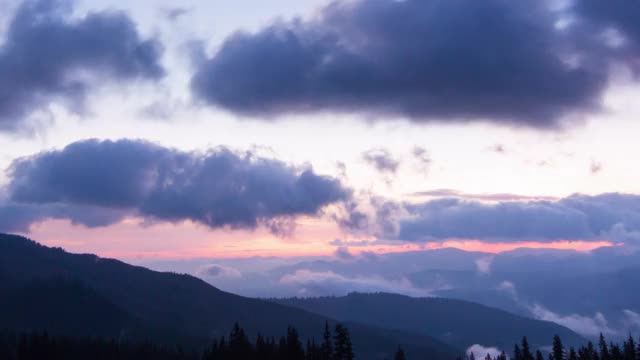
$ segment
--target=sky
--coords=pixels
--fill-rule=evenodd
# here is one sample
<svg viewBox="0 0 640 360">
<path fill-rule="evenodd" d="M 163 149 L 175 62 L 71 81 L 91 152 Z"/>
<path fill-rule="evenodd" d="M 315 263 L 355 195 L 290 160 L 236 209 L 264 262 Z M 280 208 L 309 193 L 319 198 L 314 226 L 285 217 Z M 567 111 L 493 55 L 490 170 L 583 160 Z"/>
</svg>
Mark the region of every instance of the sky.
<svg viewBox="0 0 640 360">
<path fill-rule="evenodd" d="M 638 117 L 640 30 L 632 15 L 640 13 L 640 3 L 617 1 L 602 9 L 601 1 L 470 1 L 459 0 L 247 1 L 1 0 L 0 41 L 0 170 L 0 231 L 23 234 L 49 245 L 124 259 L 327 255 L 342 247 L 354 252 L 393 252 L 450 247 L 497 253 L 524 246 L 585 250 L 614 245 L 636 245 L 640 228 L 640 169 L 633 158 L 640 150 Z"/>
</svg>

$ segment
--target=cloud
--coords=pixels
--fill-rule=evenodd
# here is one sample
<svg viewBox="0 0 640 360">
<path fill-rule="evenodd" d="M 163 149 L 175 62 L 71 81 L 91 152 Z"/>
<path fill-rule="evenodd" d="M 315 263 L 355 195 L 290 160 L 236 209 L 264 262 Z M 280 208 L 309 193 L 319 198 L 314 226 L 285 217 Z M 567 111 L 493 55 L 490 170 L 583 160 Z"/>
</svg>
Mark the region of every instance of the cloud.
<svg viewBox="0 0 640 360">
<path fill-rule="evenodd" d="M 69 220 L 75 225 L 81 225 L 92 228 L 106 226 L 123 220 L 129 213 L 125 210 L 104 208 L 94 206 L 55 204 L 37 205 L 0 202 L 0 232 L 13 232 L 28 233 L 32 224 L 48 220 L 65 219 Z"/>
<path fill-rule="evenodd" d="M 618 0 L 605 3 L 597 0 L 580 0 L 573 3 L 573 10 L 580 15 L 583 21 L 583 27 L 593 33 L 587 35 L 593 37 L 593 34 L 605 35 L 613 30 L 615 37 L 600 36 L 606 40 L 604 46 L 609 47 L 610 56 L 615 56 L 616 60 L 629 66 L 637 73 L 640 69 L 640 65 L 637 61 L 637 56 L 640 55 L 640 26 L 636 20 L 640 13 L 640 4 L 634 1 L 631 2 Z"/>
<path fill-rule="evenodd" d="M 72 3 L 66 0 L 25 0 L 17 10 L 5 34 L 5 39 L 0 48 L 0 131 L 29 131 L 35 126 L 28 118 L 35 112 L 45 109 L 54 101 L 60 101 L 73 111 L 83 111 L 88 90 L 100 80 L 158 79 L 164 75 L 164 70 L 159 62 L 162 51 L 160 43 L 153 39 L 142 39 L 133 21 L 124 13 L 110 11 L 90 13 L 79 19 L 71 19 Z"/>
<path fill-rule="evenodd" d="M 504 145 L 502 144 L 496 144 L 487 148 L 488 151 L 493 152 L 499 154 L 504 154 L 506 153 L 506 149 Z"/>
<path fill-rule="evenodd" d="M 202 267 L 197 271 L 197 275 L 204 278 L 209 279 L 214 278 L 218 279 L 220 278 L 233 279 L 237 279 L 242 277 L 242 273 L 238 270 L 234 268 L 215 264 L 210 264 Z"/>
<path fill-rule="evenodd" d="M 403 210 L 402 205 L 390 200 L 374 195 L 369 194 L 357 200 L 345 202 L 338 213 L 334 214 L 333 218 L 342 229 L 351 233 L 369 236 L 374 236 L 380 239 L 384 239 L 392 236 L 398 232 L 398 219 Z"/>
<path fill-rule="evenodd" d="M 350 277 L 330 271 L 314 271 L 302 269 L 290 274 L 285 275 L 279 280 L 282 285 L 296 286 L 299 296 L 325 296 L 329 295 L 338 296 L 342 296 L 352 292 L 389 292 L 406 294 L 412 296 L 429 296 L 429 290 L 415 288 L 408 279 L 390 280 L 377 276 L 366 277 L 362 276 L 356 276 Z"/>
<path fill-rule="evenodd" d="M 528 240 L 545 241 L 568 240 L 601 240 L 618 224 L 624 225 L 627 232 L 640 231 L 640 196 L 627 194 L 610 193 L 594 196 L 574 195 L 555 201 L 512 201 L 493 203 L 487 203 L 449 198 L 440 199 L 405 206 L 410 215 L 399 220 L 399 230 L 396 236 L 401 240 L 410 241 L 424 241 L 456 238 L 461 239 L 476 239 L 486 241 L 523 241 Z"/>
<path fill-rule="evenodd" d="M 334 255 L 334 256 L 340 260 L 345 261 L 351 261 L 355 259 L 356 258 L 354 254 L 352 254 L 347 246 L 340 246 L 335 250 Z"/>
<path fill-rule="evenodd" d="M 497 288 L 499 290 L 508 293 L 511 298 L 517 302 L 518 300 L 518 294 L 514 283 L 510 281 L 505 280 L 500 283 Z"/>
<path fill-rule="evenodd" d="M 466 353 L 469 357 L 473 353 L 474 357 L 479 360 L 485 359 L 487 355 L 491 355 L 491 358 L 496 359 L 502 352 L 501 350 L 495 347 L 486 347 L 479 344 L 475 344 L 466 349 Z"/>
<path fill-rule="evenodd" d="M 629 328 L 640 328 L 640 314 L 634 311 L 628 309 L 624 309 L 623 312 L 624 317 L 625 315 L 625 319 L 626 327 Z"/>
<path fill-rule="evenodd" d="M 608 239 L 615 243 L 623 243 L 629 245 L 640 245 L 640 231 L 628 231 L 623 223 L 619 223 L 614 225 L 610 231 L 606 235 Z"/>
<path fill-rule="evenodd" d="M 385 149 L 380 148 L 378 149 L 372 149 L 368 151 L 363 154 L 363 159 L 368 163 L 373 166 L 376 170 L 382 173 L 389 174 L 395 174 L 397 171 L 400 164 L 399 160 L 393 158 L 389 151 Z"/>
<path fill-rule="evenodd" d="M 6 190 L 9 204 L 28 205 L 30 209 L 55 205 L 88 206 L 129 212 L 151 219 L 174 222 L 188 220 L 214 228 L 237 228 L 252 229 L 259 225 L 264 225 L 276 233 L 290 225 L 286 220 L 299 215 L 316 215 L 324 206 L 348 199 L 351 193 L 336 179 L 315 174 L 311 168 L 295 168 L 277 160 L 259 157 L 250 152 L 237 153 L 225 148 L 212 149 L 204 153 L 184 152 L 138 140 L 103 141 L 88 140 L 70 144 L 62 150 L 46 152 L 15 160 L 8 171 L 10 181 Z"/>
<path fill-rule="evenodd" d="M 491 265 L 495 257 L 491 256 L 485 256 L 487 257 L 482 257 L 475 260 L 476 267 L 478 272 L 484 274 L 490 274 L 491 270 Z"/>
<path fill-rule="evenodd" d="M 164 16 L 169 20 L 172 21 L 176 21 L 180 19 L 182 17 L 188 14 L 192 11 L 192 9 L 183 7 L 175 7 L 173 8 L 165 8 L 163 11 Z"/>
<path fill-rule="evenodd" d="M 638 13 L 638 3 L 619 0 L 611 7 L 598 0 L 578 1 L 578 5 L 550 8 L 549 2 L 529 0 L 515 2 L 502 0 L 477 1 L 455 0 L 356 0 L 347 2 L 333 1 L 310 18 L 276 22 L 254 33 L 238 32 L 227 38 L 217 52 L 199 67 L 192 79 L 192 90 L 203 102 L 239 113 L 267 118 L 277 114 L 320 112 L 342 112 L 359 113 L 378 120 L 405 118 L 417 123 L 485 121 L 510 126 L 551 129 L 566 126 L 568 122 L 578 120 L 586 113 L 600 110 L 602 94 L 609 85 L 609 65 L 637 66 L 637 52 L 640 37 L 634 14 Z M 613 25 L 627 41 L 614 49 L 604 36 L 592 36 L 606 31 Z"/>
<path fill-rule="evenodd" d="M 554 201 L 559 199 L 551 196 L 533 196 L 517 194 L 501 193 L 493 193 L 479 194 L 467 193 L 451 189 L 437 189 L 435 190 L 422 191 L 409 194 L 409 195 L 417 197 L 423 197 L 454 198 L 467 200 L 488 201 L 511 201 L 534 200 Z"/>
<path fill-rule="evenodd" d="M 425 173 L 429 171 L 432 161 L 431 157 L 428 151 L 424 148 L 419 146 L 415 146 L 412 150 L 412 154 L 418 166 L 418 170 Z"/>
<path fill-rule="evenodd" d="M 530 308 L 532 314 L 536 319 L 554 322 L 558 324 L 566 327 L 582 335 L 592 337 L 596 337 L 600 334 L 609 335 L 618 335 L 617 331 L 609 327 L 608 322 L 604 315 L 598 312 L 593 317 L 589 317 L 576 314 L 566 315 L 557 314 L 536 303 L 535 305 Z"/>
<path fill-rule="evenodd" d="M 376 243 L 375 241 L 363 240 L 348 240 L 336 239 L 332 241 L 331 240 L 330 245 L 331 245 L 339 247 L 367 247 L 373 245 L 377 244 Z"/>
</svg>

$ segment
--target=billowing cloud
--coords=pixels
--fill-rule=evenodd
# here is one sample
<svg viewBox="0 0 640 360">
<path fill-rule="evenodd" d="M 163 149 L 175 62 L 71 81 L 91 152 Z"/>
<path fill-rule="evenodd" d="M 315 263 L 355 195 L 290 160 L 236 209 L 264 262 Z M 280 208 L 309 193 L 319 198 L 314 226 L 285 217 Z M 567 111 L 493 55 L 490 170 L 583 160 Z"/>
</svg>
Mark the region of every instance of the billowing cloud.
<svg viewBox="0 0 640 360">
<path fill-rule="evenodd" d="M 472 353 L 477 360 L 485 359 L 488 354 L 491 358 L 496 359 L 502 352 L 501 350 L 495 347 L 489 347 L 483 346 L 479 344 L 475 344 L 466 349 L 466 353 L 469 357 Z"/>
<path fill-rule="evenodd" d="M 505 280 L 500 283 L 497 288 L 500 291 L 502 291 L 508 294 L 513 300 L 518 301 L 518 293 L 516 289 L 515 285 L 512 281 Z"/>
<path fill-rule="evenodd" d="M 608 321 L 602 313 L 597 313 L 592 317 L 584 316 L 576 314 L 562 315 L 555 313 L 536 303 L 530 310 L 532 314 L 536 319 L 554 322 L 560 325 L 562 325 L 584 336 L 595 337 L 602 333 L 605 335 L 619 335 L 617 331 L 609 327 Z"/>
<path fill-rule="evenodd" d="M 297 295 L 304 296 L 314 296 L 327 295 L 342 296 L 352 292 L 386 292 L 401 293 L 414 296 L 429 296 L 429 290 L 415 288 L 408 279 L 389 280 L 379 276 L 346 276 L 330 271 L 313 271 L 302 269 L 290 274 L 285 275 L 279 280 L 282 285 L 294 286 L 298 291 Z"/>
<path fill-rule="evenodd" d="M 331 2 L 311 18 L 277 22 L 255 33 L 238 32 L 227 38 L 216 53 L 201 65 L 192 80 L 193 91 L 203 101 L 235 112 L 263 117 L 286 113 L 330 111 L 360 113 L 379 120 L 403 117 L 415 122 L 490 121 L 494 123 L 537 128 L 556 128 L 600 108 L 602 94 L 609 84 L 609 64 L 637 67 L 639 32 L 634 15 L 639 12 L 636 2 L 617 1 L 611 7 L 598 0 L 578 1 L 576 6 L 550 6 L 549 2 L 530 0 L 516 2 L 501 0 L 480 1 L 454 0 L 354 0 Z M 613 27 L 626 41 L 614 47 L 604 34 Z"/>
<path fill-rule="evenodd" d="M 630 327 L 640 328 L 640 314 L 634 311 L 627 309 L 623 309 L 623 313 L 627 327 L 632 328 Z"/>
<path fill-rule="evenodd" d="M 184 152 L 137 140 L 101 141 L 89 140 L 71 144 L 59 151 L 45 152 L 14 161 L 8 172 L 10 180 L 6 190 L 9 203 L 36 209 L 40 206 L 88 206 L 130 212 L 140 216 L 163 221 L 178 221 L 189 220 L 214 228 L 253 228 L 264 224 L 276 233 L 282 225 L 287 225 L 286 219 L 299 215 L 315 215 L 326 205 L 348 199 L 351 193 L 336 179 L 317 175 L 309 168 L 296 168 L 276 160 L 258 157 L 251 153 L 237 153 L 225 148 L 213 149 L 204 153 Z"/>
<path fill-rule="evenodd" d="M 492 256 L 485 256 L 487 257 L 482 257 L 475 260 L 475 264 L 478 272 L 482 274 L 490 274 L 491 270 L 491 266 L 494 259 L 494 257 Z"/>
<path fill-rule="evenodd" d="M 640 231 L 630 231 L 626 229 L 624 224 L 618 223 L 612 227 L 611 231 L 609 231 L 606 235 L 612 242 L 617 243 L 622 243 L 630 245 L 640 245 Z"/>
<path fill-rule="evenodd" d="M 540 241 L 569 240 L 602 240 L 617 224 L 622 224 L 627 232 L 640 231 L 640 196 L 627 194 L 610 193 L 596 196 L 574 195 L 555 201 L 515 201 L 492 203 L 454 199 L 442 199 L 406 206 L 411 216 L 400 220 L 398 237 L 403 240 L 411 241 L 448 239 L 452 238 L 491 241 L 535 240 Z"/>
<path fill-rule="evenodd" d="M 35 111 L 44 109 L 53 101 L 60 100 L 74 111 L 82 110 L 87 92 L 98 80 L 124 80 L 137 78 L 158 79 L 165 73 L 159 62 L 162 46 L 155 40 L 142 39 L 134 23 L 126 14 L 119 12 L 104 12 L 90 13 L 78 19 L 70 17 L 72 11 L 71 0 L 26 0 L 18 9 L 10 23 L 0 50 L 0 131 L 28 130 L 27 118 Z"/>
</svg>

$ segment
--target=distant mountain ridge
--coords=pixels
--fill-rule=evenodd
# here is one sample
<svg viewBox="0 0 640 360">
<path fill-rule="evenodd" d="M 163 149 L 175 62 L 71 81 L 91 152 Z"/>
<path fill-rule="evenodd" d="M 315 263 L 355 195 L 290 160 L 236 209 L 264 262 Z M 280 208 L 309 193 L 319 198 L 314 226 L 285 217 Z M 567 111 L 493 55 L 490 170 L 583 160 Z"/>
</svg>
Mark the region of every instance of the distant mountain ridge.
<svg viewBox="0 0 640 360">
<path fill-rule="evenodd" d="M 319 341 L 326 320 L 335 323 L 332 319 L 302 310 L 266 301 L 242 297 L 221 291 L 192 276 L 169 273 L 161 273 L 92 255 L 69 254 L 60 249 L 49 248 L 22 237 L 0 234 L 0 294 L 4 300 L 0 307 L 0 328 L 10 330 L 47 330 L 66 335 L 85 334 L 110 337 L 151 336 L 157 339 L 183 339 L 184 342 L 203 345 L 215 336 L 226 335 L 237 320 L 252 337 L 259 332 L 267 336 L 277 336 L 294 324 L 304 338 L 313 337 Z M 417 358 L 442 359 L 454 359 L 462 353 L 463 349 L 456 348 L 424 335 L 347 322 L 359 359 L 381 359 L 387 357 L 401 345 Z"/>
<path fill-rule="evenodd" d="M 554 323 L 526 318 L 493 308 L 465 301 L 441 298 L 413 298 L 407 296 L 383 293 L 373 294 L 354 293 L 343 297 L 295 298 L 274 300 L 278 303 L 295 307 L 340 320 L 356 322 L 427 335 L 460 348 L 466 348 L 474 344 L 499 347 L 508 352 L 525 334 L 533 347 L 547 346 L 554 335 L 559 335 L 569 344 L 580 344 L 586 342 L 584 338 L 570 330 Z"/>
</svg>

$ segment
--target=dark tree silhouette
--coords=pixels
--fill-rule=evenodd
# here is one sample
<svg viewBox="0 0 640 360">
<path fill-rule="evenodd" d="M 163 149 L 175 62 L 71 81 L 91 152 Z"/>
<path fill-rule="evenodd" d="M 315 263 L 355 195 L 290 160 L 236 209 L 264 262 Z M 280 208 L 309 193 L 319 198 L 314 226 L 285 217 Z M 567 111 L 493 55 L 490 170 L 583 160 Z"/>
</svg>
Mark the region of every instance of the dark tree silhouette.
<svg viewBox="0 0 640 360">
<path fill-rule="evenodd" d="M 323 335 L 323 341 L 321 345 L 322 356 L 322 360 L 332 360 L 333 358 L 333 354 L 332 335 L 329 326 L 328 322 L 325 322 L 325 327 Z"/>
<path fill-rule="evenodd" d="M 600 336 L 598 349 L 596 349 L 593 343 L 589 341 L 586 346 L 582 346 L 577 349 L 570 347 L 566 353 L 562 342 L 559 336 L 555 336 L 553 340 L 553 345 L 552 352 L 548 355 L 549 360 L 563 359 L 570 360 L 600 360 L 604 359 L 615 360 L 640 360 L 640 348 L 634 338 L 630 336 L 624 341 L 622 345 L 614 343 L 608 343 L 602 334 Z M 517 343 L 514 348 L 513 360 L 524 358 L 523 352 Z M 540 350 L 536 350 L 535 355 L 535 360 L 540 360 L 544 358 Z M 506 360 L 499 356 L 495 360 Z"/>
<path fill-rule="evenodd" d="M 406 356 L 404 351 L 403 349 L 399 347 L 395 354 L 394 359 L 395 360 L 406 360 Z"/>
<path fill-rule="evenodd" d="M 534 360 L 534 358 L 527 340 L 526 336 L 524 337 L 523 337 L 521 342 L 522 348 L 522 352 L 521 357 L 522 355 L 522 360 Z"/>
<path fill-rule="evenodd" d="M 636 352 L 636 346 L 635 342 L 633 338 L 630 334 L 627 340 L 623 343 L 624 360 L 637 360 L 638 356 Z"/>
<path fill-rule="evenodd" d="M 335 328 L 334 343 L 334 360 L 351 360 L 355 358 L 349 333 L 347 328 L 338 323 Z"/>
<path fill-rule="evenodd" d="M 552 352 L 553 358 L 555 360 L 564 360 L 565 358 L 565 354 L 564 347 L 560 338 L 557 334 L 553 340 L 553 348 Z"/>
<path fill-rule="evenodd" d="M 599 341 L 600 355 L 600 360 L 611 360 L 611 356 L 610 355 L 608 346 L 604 337 L 602 333 L 600 333 Z"/>
</svg>

